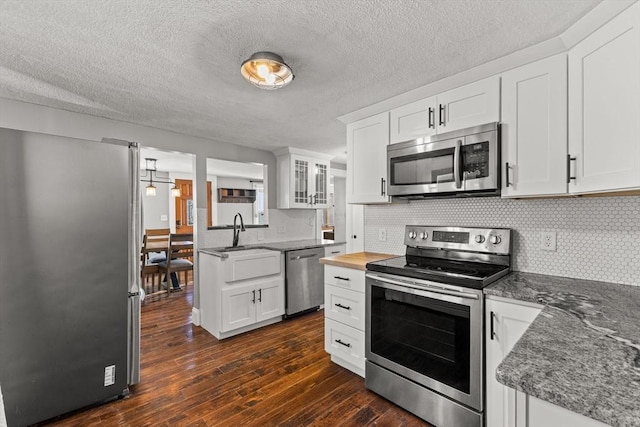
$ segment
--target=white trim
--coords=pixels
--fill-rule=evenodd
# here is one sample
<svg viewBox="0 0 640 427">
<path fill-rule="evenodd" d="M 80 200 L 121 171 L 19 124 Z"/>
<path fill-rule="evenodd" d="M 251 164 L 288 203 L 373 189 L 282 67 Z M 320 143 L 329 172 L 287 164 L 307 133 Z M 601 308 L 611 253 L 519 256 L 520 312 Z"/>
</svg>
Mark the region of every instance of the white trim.
<svg viewBox="0 0 640 427">
<path fill-rule="evenodd" d="M 347 171 L 342 169 L 331 168 L 330 171 L 330 175 L 340 178 L 346 178 L 347 174 Z"/>
<path fill-rule="evenodd" d="M 200 315 L 200 309 L 193 307 L 192 310 L 192 324 L 196 326 L 201 326 Z"/>
<path fill-rule="evenodd" d="M 280 148 L 272 151 L 276 157 L 291 154 L 295 154 L 299 155 L 312 157 L 321 159 L 330 160 L 334 158 L 334 156 L 329 154 L 316 152 L 308 150 L 291 147 L 283 147 L 285 148 Z"/>
<path fill-rule="evenodd" d="M 631 5 L 639 0 L 605 0 L 560 35 L 556 37 L 459 73 L 442 79 L 338 117 L 341 122 L 347 124 L 447 91 L 473 82 L 499 74 L 509 70 L 559 53 L 563 53 Z"/>
</svg>

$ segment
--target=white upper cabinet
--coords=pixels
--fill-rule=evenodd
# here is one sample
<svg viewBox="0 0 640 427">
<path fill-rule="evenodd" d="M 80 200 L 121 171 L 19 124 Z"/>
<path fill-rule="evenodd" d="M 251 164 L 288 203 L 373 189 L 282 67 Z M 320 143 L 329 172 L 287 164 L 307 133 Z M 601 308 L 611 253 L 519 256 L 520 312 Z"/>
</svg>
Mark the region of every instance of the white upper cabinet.
<svg viewBox="0 0 640 427">
<path fill-rule="evenodd" d="M 390 198 L 387 192 L 387 146 L 389 142 L 389 113 L 385 112 L 347 125 L 347 202 L 364 204 L 373 203 L 390 203 Z"/>
<path fill-rule="evenodd" d="M 636 3 L 594 32 L 569 51 L 569 153 L 571 157 L 571 179 L 568 191 L 572 193 L 583 193 L 640 188 L 640 4 Z"/>
<path fill-rule="evenodd" d="M 328 207 L 329 201 L 329 190 L 330 156 L 289 147 L 285 149 L 275 151 L 277 158 L 278 191 L 277 204 L 278 209 L 300 208 L 305 209 L 323 209 Z"/>
<path fill-rule="evenodd" d="M 426 99 L 420 100 L 394 109 L 390 111 L 390 143 L 401 142 L 417 138 L 431 135 L 436 133 L 436 121 L 437 97 L 431 97 Z"/>
<path fill-rule="evenodd" d="M 500 121 L 500 77 L 496 75 L 437 95 L 438 105 L 438 110 L 436 114 L 438 133 L 447 132 L 483 124 Z"/>
<path fill-rule="evenodd" d="M 499 76 L 493 76 L 416 102 L 390 110 L 390 142 L 395 143 L 431 135 L 465 128 L 486 123 L 499 121 L 500 115 L 500 81 Z"/>
<path fill-rule="evenodd" d="M 502 197 L 514 197 L 567 194 L 567 54 L 561 54 L 508 71 L 502 75 Z"/>
</svg>

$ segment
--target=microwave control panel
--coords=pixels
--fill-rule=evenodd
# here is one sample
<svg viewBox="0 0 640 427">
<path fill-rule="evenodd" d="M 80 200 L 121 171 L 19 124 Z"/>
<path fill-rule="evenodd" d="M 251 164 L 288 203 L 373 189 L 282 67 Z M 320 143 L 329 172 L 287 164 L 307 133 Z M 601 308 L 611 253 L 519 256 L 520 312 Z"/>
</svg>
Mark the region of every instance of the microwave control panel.
<svg viewBox="0 0 640 427">
<path fill-rule="evenodd" d="M 463 152 L 463 171 L 466 179 L 484 178 L 489 176 L 489 167 L 490 151 L 489 142 L 480 142 L 464 146 L 462 150 Z"/>
</svg>

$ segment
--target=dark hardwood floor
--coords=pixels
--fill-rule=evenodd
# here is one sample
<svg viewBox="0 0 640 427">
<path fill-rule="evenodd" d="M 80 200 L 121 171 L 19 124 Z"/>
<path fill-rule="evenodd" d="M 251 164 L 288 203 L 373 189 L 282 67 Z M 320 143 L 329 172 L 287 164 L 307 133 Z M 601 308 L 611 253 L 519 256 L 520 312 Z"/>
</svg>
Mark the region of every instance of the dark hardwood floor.
<svg viewBox="0 0 640 427">
<path fill-rule="evenodd" d="M 429 426 L 418 418 L 365 389 L 362 378 L 332 363 L 324 348 L 323 311 L 313 313 L 224 340 L 220 342 L 203 329 L 191 324 L 192 286 L 185 291 L 158 298 L 144 304 L 142 308 L 141 341 L 141 383 L 131 388 L 131 394 L 126 398 L 72 414 L 48 424 L 59 426 L 370 426 Z"/>
</svg>

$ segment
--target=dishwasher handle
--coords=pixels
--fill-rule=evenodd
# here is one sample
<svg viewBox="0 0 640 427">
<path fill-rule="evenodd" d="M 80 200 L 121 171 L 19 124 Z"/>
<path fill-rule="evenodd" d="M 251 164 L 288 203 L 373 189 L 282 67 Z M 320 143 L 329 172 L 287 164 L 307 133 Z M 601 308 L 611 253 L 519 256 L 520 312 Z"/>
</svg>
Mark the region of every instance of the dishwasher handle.
<svg viewBox="0 0 640 427">
<path fill-rule="evenodd" d="M 290 258 L 290 260 L 298 260 L 308 258 L 312 258 L 317 256 L 317 254 L 310 254 L 306 255 L 301 255 L 295 256 Z"/>
</svg>

